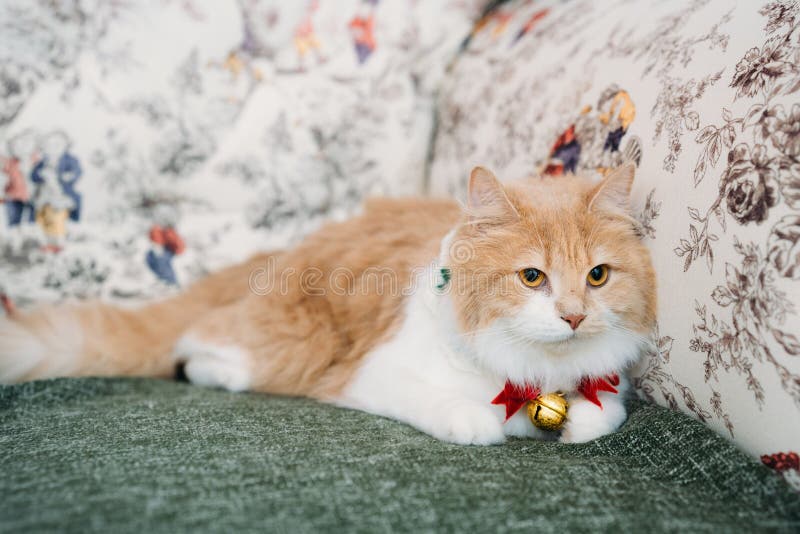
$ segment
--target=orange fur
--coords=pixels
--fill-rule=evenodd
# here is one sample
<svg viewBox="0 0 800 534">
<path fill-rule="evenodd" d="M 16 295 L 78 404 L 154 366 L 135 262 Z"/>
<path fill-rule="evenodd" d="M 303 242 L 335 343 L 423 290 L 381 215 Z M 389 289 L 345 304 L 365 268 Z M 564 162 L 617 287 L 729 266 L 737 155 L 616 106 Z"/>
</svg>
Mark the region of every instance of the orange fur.
<svg viewBox="0 0 800 534">
<path fill-rule="evenodd" d="M 177 297 L 135 310 L 124 310 L 101 303 L 39 309 L 27 314 L 17 314 L 11 320 L 31 332 L 42 335 L 64 316 L 76 317 L 86 337 L 75 365 L 65 370 L 46 360 L 21 378 L 30 379 L 64 375 L 92 375 L 171 376 L 176 362 L 169 357 L 176 340 L 188 330 L 204 340 L 235 344 L 248 350 L 254 359 L 255 390 L 328 399 L 344 386 L 363 356 L 397 326 L 403 298 L 399 291 L 376 291 L 379 277 L 361 276 L 375 266 L 389 267 L 396 275 L 395 283 L 399 289 L 409 284 L 412 269 L 436 257 L 441 239 L 459 219 L 459 207 L 451 201 L 412 199 L 378 199 L 367 202 L 363 215 L 341 223 L 328 224 L 292 250 L 261 255 L 205 278 Z M 295 272 L 287 280 L 286 292 L 276 290 L 264 295 L 253 294 L 249 285 L 252 274 L 262 272 L 268 266 L 278 273 Z M 352 273 L 356 283 L 376 281 L 355 289 L 355 295 L 336 294 L 327 275 L 342 266 Z M 300 274 L 314 268 L 325 274 L 317 280 L 302 279 Z"/>
<path fill-rule="evenodd" d="M 261 255 L 205 278 L 177 297 L 135 310 L 123 310 L 97 302 L 69 308 L 48 308 L 25 314 L 15 314 L 0 331 L 27 332 L 44 339 L 58 321 L 70 316 L 84 334 L 75 361 L 44 359 L 19 379 L 67 375 L 115 375 L 170 376 L 176 362 L 170 355 L 178 338 L 186 333 L 202 341 L 240 347 L 248 352 L 252 390 L 330 400 L 345 387 L 365 356 L 400 326 L 404 297 L 398 289 L 410 285 L 413 270 L 438 258 L 443 238 L 455 227 L 454 239 L 469 243 L 474 253 L 465 260 L 449 257 L 455 283 L 469 281 L 452 295 L 460 327 L 466 332 L 477 331 L 521 307 L 530 289 L 522 286 L 516 273 L 521 269 L 533 266 L 561 279 L 557 305 L 559 313 L 588 315 L 578 334 L 586 337 L 600 328 L 593 313 L 599 302 L 618 313 L 628 328 L 645 336 L 655 320 L 655 279 L 647 251 L 638 238 L 625 208 L 633 171 L 625 168 L 609 174 L 600 185 L 581 177 L 533 178 L 502 187 L 488 171 L 479 169 L 472 173 L 470 204 L 464 212 L 452 201 L 413 199 L 368 201 L 363 214 L 345 222 L 327 225 L 290 250 Z M 586 273 L 600 261 L 612 267 L 607 290 L 596 292 L 586 286 Z M 262 295 L 251 291 L 255 274 L 279 277 L 293 272 L 284 285 Z M 396 287 L 379 289 L 365 274 L 377 267 L 392 270 Z M 343 267 L 351 274 L 336 279 L 329 276 Z M 341 294 L 343 280 L 351 284 L 352 294 Z M 0 360 L 0 381 L 5 379 Z M 318 276 L 300 277 L 314 271 Z"/>
<path fill-rule="evenodd" d="M 61 306 L 46 306 L 29 313 L 16 313 L 9 319 L 29 332 L 45 335 L 68 316 L 73 322 L 71 326 L 85 333 L 75 360 L 65 373 L 52 360 L 46 359 L 23 376 L 21 380 L 67 375 L 74 376 L 108 376 L 119 375 L 168 377 L 174 375 L 174 363 L 169 357 L 174 342 L 190 324 L 214 308 L 239 300 L 249 292 L 247 280 L 250 272 L 265 262 L 270 254 L 259 254 L 241 264 L 220 271 L 207 277 L 190 287 L 186 292 L 168 300 L 151 304 L 138 309 L 123 309 L 99 302 Z M 15 356 L 23 359 L 26 355 L 20 354 Z"/>
<path fill-rule="evenodd" d="M 368 201 L 363 215 L 342 223 L 330 224 L 309 237 L 296 248 L 276 257 L 275 271 L 301 273 L 316 268 L 323 274 L 318 281 L 304 280 L 299 276 L 289 277 L 288 292 L 274 292 L 264 295 L 250 295 L 230 306 L 216 310 L 204 317 L 192 329 L 200 339 L 222 343 L 233 343 L 248 350 L 254 361 L 254 389 L 273 393 L 329 399 L 344 387 L 364 356 L 392 332 L 402 318 L 401 307 L 404 298 L 400 293 L 386 288 L 381 292 L 364 273 L 377 266 L 393 270 L 398 288 L 408 286 L 414 268 L 428 263 L 437 255 L 441 239 L 459 219 L 459 210 L 454 202 L 435 200 L 381 200 Z M 353 274 L 355 294 L 340 294 L 331 287 L 330 272 L 343 267 Z"/>
<path fill-rule="evenodd" d="M 600 294 L 587 286 L 586 277 L 590 269 L 603 262 L 611 267 L 611 275 L 602 296 L 610 308 L 620 314 L 628 328 L 646 336 L 654 324 L 656 311 L 656 291 L 655 276 L 647 249 L 640 240 L 628 212 L 627 203 L 633 178 L 633 169 L 631 165 L 612 173 L 598 184 L 581 177 L 534 177 L 502 187 L 490 173 L 481 186 L 483 199 L 489 198 L 488 204 L 470 206 L 472 223 L 460 227 L 454 238 L 471 243 L 475 251 L 468 261 L 458 264 L 456 279 L 470 281 L 454 295 L 462 328 L 467 332 L 484 328 L 499 317 L 512 315 L 524 302 L 530 291 L 518 281 L 518 270 L 533 267 L 560 277 L 562 289 L 557 305 L 562 315 L 585 313 L 588 317 L 577 334 L 590 336 L 599 329 L 597 315 L 591 313 Z M 493 188 L 505 194 L 485 192 Z"/>
</svg>

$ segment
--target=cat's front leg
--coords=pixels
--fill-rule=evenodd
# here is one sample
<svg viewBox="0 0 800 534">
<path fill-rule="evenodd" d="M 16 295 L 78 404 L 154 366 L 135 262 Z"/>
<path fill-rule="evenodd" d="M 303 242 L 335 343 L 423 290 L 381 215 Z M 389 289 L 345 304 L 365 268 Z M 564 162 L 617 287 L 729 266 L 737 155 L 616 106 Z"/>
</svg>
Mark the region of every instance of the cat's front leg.
<svg viewBox="0 0 800 534">
<path fill-rule="evenodd" d="M 487 445 L 505 442 L 505 434 L 500 410 L 489 403 L 481 403 L 468 395 L 459 393 L 458 388 L 444 387 L 432 383 L 415 373 L 389 363 L 372 361 L 373 365 L 367 365 L 346 389 L 340 398 L 334 400 L 335 404 L 392 418 L 408 424 L 440 440 L 460 444 Z"/>
<path fill-rule="evenodd" d="M 428 421 L 421 420 L 418 427 L 441 440 L 464 445 L 486 445 L 499 444 L 505 442 L 505 433 L 502 422 L 499 418 L 495 410 L 471 400 L 461 399 L 451 401 L 451 408 L 445 413 L 440 414 Z"/>
<path fill-rule="evenodd" d="M 368 412 L 393 418 L 406 423 L 440 440 L 463 445 L 486 445 L 499 444 L 505 442 L 505 434 L 502 421 L 494 409 L 467 398 L 462 398 L 440 393 L 432 386 L 427 392 L 418 391 L 412 396 L 404 396 L 396 402 L 372 402 L 366 405 L 360 403 L 351 406 Z"/>
<path fill-rule="evenodd" d="M 622 425 L 626 418 L 626 411 L 622 391 L 618 394 L 603 392 L 599 392 L 599 398 L 602 404 L 602 408 L 589 401 L 579 394 L 568 398 L 569 404 L 567 421 L 559 439 L 563 443 L 584 443 L 614 432 Z"/>
</svg>

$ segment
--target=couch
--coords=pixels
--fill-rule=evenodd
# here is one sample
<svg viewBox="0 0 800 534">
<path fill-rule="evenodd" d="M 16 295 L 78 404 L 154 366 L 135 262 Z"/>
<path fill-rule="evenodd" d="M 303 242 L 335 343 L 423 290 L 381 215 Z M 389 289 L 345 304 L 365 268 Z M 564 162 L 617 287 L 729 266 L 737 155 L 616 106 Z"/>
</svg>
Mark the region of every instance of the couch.
<svg viewBox="0 0 800 534">
<path fill-rule="evenodd" d="M 534 528 L 547 531 L 630 528 L 713 530 L 743 525 L 789 531 L 800 529 L 800 344 L 798 338 L 800 199 L 799 7 L 793 2 L 665 2 L 507 1 L 304 0 L 300 2 L 161 0 L 140 3 L 12 0 L 0 6 L 0 147 L 5 219 L 0 226 L 0 291 L 9 307 L 97 296 L 126 305 L 175 293 L 196 278 L 258 250 L 287 246 L 321 223 L 353 213 L 365 196 L 421 194 L 461 196 L 468 170 L 480 163 L 505 180 L 532 174 L 600 173 L 627 161 L 638 165 L 634 196 L 640 233 L 653 253 L 659 284 L 659 322 L 652 349 L 631 374 L 638 397 L 621 432 L 581 447 L 519 441 L 484 450 L 442 445 L 397 423 L 299 400 L 222 393 L 169 382 L 127 379 L 62 379 L 0 388 L 2 463 L 0 525 L 6 530 L 250 530 L 445 530 Z"/>
</svg>

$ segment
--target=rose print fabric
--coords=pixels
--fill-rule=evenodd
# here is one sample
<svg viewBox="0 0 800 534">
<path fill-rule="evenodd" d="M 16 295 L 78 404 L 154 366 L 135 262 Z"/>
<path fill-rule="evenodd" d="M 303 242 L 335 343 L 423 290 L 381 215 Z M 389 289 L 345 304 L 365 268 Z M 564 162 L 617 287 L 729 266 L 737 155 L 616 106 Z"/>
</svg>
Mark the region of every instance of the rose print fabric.
<svg viewBox="0 0 800 534">
<path fill-rule="evenodd" d="M 712 0 L 673 3 L 653 1 L 575 2 L 515 1 L 502 4 L 476 25 L 469 44 L 457 61 L 442 90 L 430 178 L 434 193 L 463 194 L 463 178 L 474 164 L 487 165 L 507 179 L 538 173 L 555 176 L 578 171 L 601 173 L 628 160 L 639 166 L 634 193 L 642 236 L 650 245 L 658 272 L 660 317 L 652 351 L 634 375 L 634 385 L 642 396 L 695 416 L 756 455 L 800 450 L 800 252 L 800 4 L 788 1 L 734 3 Z"/>
</svg>

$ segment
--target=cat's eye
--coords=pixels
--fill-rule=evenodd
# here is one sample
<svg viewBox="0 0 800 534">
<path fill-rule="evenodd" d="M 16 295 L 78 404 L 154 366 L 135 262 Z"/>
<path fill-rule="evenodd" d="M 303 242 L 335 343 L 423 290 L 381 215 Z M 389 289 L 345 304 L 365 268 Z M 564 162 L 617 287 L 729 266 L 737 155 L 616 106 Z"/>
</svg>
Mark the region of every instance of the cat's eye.
<svg viewBox="0 0 800 534">
<path fill-rule="evenodd" d="M 605 284 L 608 279 L 609 273 L 609 268 L 606 264 L 596 266 L 590 270 L 587 276 L 587 282 L 590 286 L 595 287 L 599 287 Z"/>
<path fill-rule="evenodd" d="M 533 268 L 527 268 L 519 271 L 519 276 L 524 285 L 533 288 L 537 288 L 541 286 L 545 282 L 546 278 L 545 274 L 541 271 L 537 269 Z"/>
</svg>

